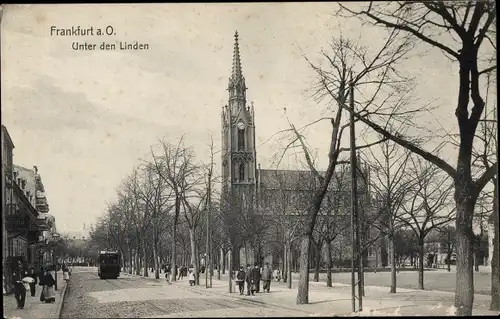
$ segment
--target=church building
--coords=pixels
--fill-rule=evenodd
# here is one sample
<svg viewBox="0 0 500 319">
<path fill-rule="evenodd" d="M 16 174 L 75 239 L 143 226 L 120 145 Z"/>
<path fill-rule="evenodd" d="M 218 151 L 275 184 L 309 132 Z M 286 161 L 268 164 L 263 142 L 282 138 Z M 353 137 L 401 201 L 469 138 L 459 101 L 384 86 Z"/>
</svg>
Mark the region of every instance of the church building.
<svg viewBox="0 0 500 319">
<path fill-rule="evenodd" d="M 247 87 L 243 74 L 240 54 L 238 32 L 234 36 L 234 46 L 232 68 L 227 89 L 229 93 L 228 104 L 223 107 L 221 117 L 222 127 L 221 146 L 222 180 L 221 210 L 226 210 L 227 219 L 235 223 L 230 229 L 232 240 L 238 250 L 232 252 L 232 260 L 233 268 L 242 265 L 266 262 L 273 264 L 272 254 L 277 249 L 264 249 L 261 242 L 251 241 L 252 235 L 259 233 L 259 229 L 248 229 L 253 225 L 247 225 L 245 230 L 241 230 L 241 216 L 245 216 L 246 220 L 252 222 L 251 214 L 256 225 L 264 223 L 268 226 L 276 221 L 276 213 L 272 210 L 287 210 L 286 215 L 291 216 L 305 213 L 309 201 L 304 196 L 311 196 L 311 190 L 315 188 L 318 182 L 310 170 L 290 170 L 262 169 L 257 161 L 255 111 L 253 102 L 247 105 Z M 295 194 L 290 197 L 295 205 L 283 208 L 283 204 L 276 201 L 277 194 L 284 191 Z M 339 186 L 332 182 L 332 190 Z M 266 234 L 258 234 L 262 239 Z M 349 209 L 349 204 L 345 203 L 346 209 Z M 277 257 L 273 262 L 277 265 Z M 267 245 L 264 239 L 263 246 Z M 347 178 L 349 184 L 351 179 Z"/>
</svg>

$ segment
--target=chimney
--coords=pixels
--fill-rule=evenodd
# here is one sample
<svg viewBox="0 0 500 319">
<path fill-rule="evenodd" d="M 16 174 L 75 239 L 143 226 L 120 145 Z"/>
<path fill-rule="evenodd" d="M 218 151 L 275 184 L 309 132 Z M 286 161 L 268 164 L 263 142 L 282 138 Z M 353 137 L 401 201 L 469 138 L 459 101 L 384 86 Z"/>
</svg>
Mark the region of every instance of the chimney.
<svg viewBox="0 0 500 319">
<path fill-rule="evenodd" d="M 38 169 L 37 166 L 33 166 L 35 173 L 36 175 L 38 173 Z"/>
</svg>

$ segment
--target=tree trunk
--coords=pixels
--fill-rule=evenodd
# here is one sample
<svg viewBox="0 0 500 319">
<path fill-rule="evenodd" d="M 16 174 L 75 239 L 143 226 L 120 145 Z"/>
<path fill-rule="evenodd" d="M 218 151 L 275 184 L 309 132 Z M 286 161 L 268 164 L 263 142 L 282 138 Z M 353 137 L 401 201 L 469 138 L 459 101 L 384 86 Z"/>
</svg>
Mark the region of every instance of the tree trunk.
<svg viewBox="0 0 500 319">
<path fill-rule="evenodd" d="M 177 259 L 176 252 L 176 243 L 175 239 L 177 230 L 177 224 L 174 220 L 172 232 L 173 235 L 172 238 L 172 243 L 171 271 L 171 281 L 174 282 L 177 280 L 177 276 L 176 257 Z"/>
<path fill-rule="evenodd" d="M 327 287 L 332 287 L 332 259 L 331 246 L 331 242 L 330 242 L 326 244 L 327 252 L 327 279 L 326 283 Z"/>
<path fill-rule="evenodd" d="M 135 256 L 135 274 L 139 276 L 140 274 L 140 245 L 139 240 L 137 240 Z"/>
<path fill-rule="evenodd" d="M 124 256 L 121 258 L 122 266 L 121 264 L 123 271 L 126 271 L 126 255 L 124 249 L 120 248 L 120 252 L 121 256 Z"/>
<path fill-rule="evenodd" d="M 128 271 L 129 274 L 132 274 L 133 270 L 132 270 L 133 268 L 132 261 L 133 263 L 133 259 L 134 255 L 133 257 L 132 247 L 133 246 L 129 245 L 129 257 L 130 263 Z"/>
<path fill-rule="evenodd" d="M 288 244 L 287 249 L 287 288 L 290 289 L 292 288 L 292 261 L 293 263 L 291 249 L 291 244 Z"/>
<path fill-rule="evenodd" d="M 190 228 L 189 229 L 189 234 L 191 246 L 191 264 L 193 264 L 196 284 L 199 285 L 199 273 L 198 268 L 197 257 L 196 246 L 195 233 L 194 229 Z"/>
<path fill-rule="evenodd" d="M 160 277 L 159 269 L 160 267 L 158 260 L 157 242 L 156 237 L 157 236 L 154 236 L 153 253 L 154 262 L 155 274 L 155 279 L 159 279 Z"/>
<path fill-rule="evenodd" d="M 390 251 L 391 271 L 391 282 L 390 293 L 396 293 L 396 286 L 397 282 L 396 271 L 396 263 L 395 242 L 395 237 L 396 236 L 392 235 L 390 241 Z"/>
<path fill-rule="evenodd" d="M 223 274 L 224 262 L 223 263 L 224 256 L 223 250 L 221 247 L 220 249 L 219 260 L 219 264 L 217 278 L 219 281 L 221 277 L 221 271 Z"/>
<path fill-rule="evenodd" d="M 424 290 L 424 242 L 423 238 L 419 238 L 418 241 L 419 259 L 418 278 L 418 289 Z"/>
<path fill-rule="evenodd" d="M 148 261 L 147 256 L 148 258 L 146 244 L 144 240 L 143 241 L 142 246 L 143 250 L 144 270 L 143 275 L 144 277 L 148 277 L 149 273 L 148 272 Z"/>
<path fill-rule="evenodd" d="M 377 273 L 377 269 L 379 264 L 379 249 L 378 240 L 375 246 L 375 262 L 374 273 Z"/>
<path fill-rule="evenodd" d="M 457 208 L 456 221 L 456 248 L 457 252 L 456 265 L 456 279 L 455 306 L 457 310 L 456 316 L 472 316 L 472 311 L 474 298 L 473 261 L 473 243 L 472 220 L 474 208 L 477 197 L 475 198 L 470 195 L 472 185 L 460 185 L 456 187 L 455 199 Z"/>
<path fill-rule="evenodd" d="M 221 247 L 222 261 L 222 272 L 223 276 L 225 274 L 226 264 L 226 256 L 228 256 L 224 253 L 224 249 L 222 248 Z"/>
<path fill-rule="evenodd" d="M 232 293 L 232 250 L 231 248 L 228 252 L 228 283 L 229 293 Z"/>
<path fill-rule="evenodd" d="M 283 257 L 282 272 L 282 278 L 284 283 L 288 282 L 287 281 L 288 269 L 288 245 L 285 244 L 284 246 Z"/>
<path fill-rule="evenodd" d="M 309 252 L 311 240 L 309 235 L 302 235 L 301 241 L 300 254 L 300 271 L 299 269 L 300 274 L 298 286 L 297 298 L 296 299 L 296 304 L 308 304 L 309 298 L 309 266 Z"/>
<path fill-rule="evenodd" d="M 499 226 L 500 222 L 499 217 L 499 206 L 498 185 L 496 182 L 498 182 L 498 174 L 495 182 L 494 192 L 493 211 L 493 234 L 492 238 L 493 250 L 490 263 L 491 265 L 491 297 L 490 310 L 496 311 L 500 310 L 500 253 L 499 249 L 500 239 L 500 230 Z"/>
<path fill-rule="evenodd" d="M 314 278 L 315 282 L 319 282 L 319 275 L 321 263 L 321 249 L 322 243 L 318 241 L 318 245 L 315 248 L 315 273 Z"/>
<path fill-rule="evenodd" d="M 479 272 L 479 258 L 480 260 L 479 253 L 479 249 L 477 246 L 476 248 L 473 255 L 474 261 L 474 270 L 477 272 Z"/>
</svg>

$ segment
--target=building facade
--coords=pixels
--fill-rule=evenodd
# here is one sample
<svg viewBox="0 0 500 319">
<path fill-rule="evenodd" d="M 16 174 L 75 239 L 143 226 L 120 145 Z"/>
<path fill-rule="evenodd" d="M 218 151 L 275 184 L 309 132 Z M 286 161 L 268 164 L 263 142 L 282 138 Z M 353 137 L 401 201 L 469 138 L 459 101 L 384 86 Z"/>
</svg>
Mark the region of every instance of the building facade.
<svg viewBox="0 0 500 319">
<path fill-rule="evenodd" d="M 11 274 L 14 266 L 20 259 L 25 265 L 37 267 L 41 264 L 37 254 L 39 244 L 42 240 L 42 233 L 46 228 L 46 221 L 40 214 L 36 208 L 37 172 L 36 168 L 30 169 L 19 166 L 13 164 L 13 153 L 14 145 L 5 126 L 2 126 L 2 145 L 3 149 L 2 156 L 2 212 L 3 242 L 3 274 L 5 278 L 5 287 L 6 293 L 11 292 L 13 287 L 11 280 Z"/>
<path fill-rule="evenodd" d="M 2 125 L 1 130 L 2 160 L 1 170 L 2 174 L 2 178 L 1 182 L 2 188 L 2 261 L 4 294 L 9 290 L 9 278 L 10 276 L 8 260 L 9 254 L 9 244 L 8 246 L 9 239 L 6 226 L 6 221 L 7 213 L 10 208 L 10 200 L 12 197 L 13 163 L 13 151 L 15 147 L 9 134 L 5 126 Z"/>
</svg>

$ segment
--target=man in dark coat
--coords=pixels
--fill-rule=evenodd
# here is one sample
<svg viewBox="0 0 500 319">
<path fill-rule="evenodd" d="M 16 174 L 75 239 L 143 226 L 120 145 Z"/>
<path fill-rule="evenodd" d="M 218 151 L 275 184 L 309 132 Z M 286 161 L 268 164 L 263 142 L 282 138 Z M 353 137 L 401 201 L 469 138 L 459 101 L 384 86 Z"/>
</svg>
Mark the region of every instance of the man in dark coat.
<svg viewBox="0 0 500 319">
<path fill-rule="evenodd" d="M 255 283 L 253 277 L 253 267 L 252 267 L 249 265 L 247 265 L 247 270 L 245 278 L 245 282 L 247 283 L 247 295 L 249 296 L 250 294 L 254 295 L 255 289 Z"/>
<path fill-rule="evenodd" d="M 254 267 L 252 268 L 250 272 L 251 274 L 251 280 L 253 281 L 252 290 L 252 295 L 255 291 L 255 293 L 258 293 L 260 289 L 260 284 L 261 276 L 260 272 L 259 265 L 256 263 Z"/>
<path fill-rule="evenodd" d="M 26 289 L 22 281 L 23 278 L 28 276 L 27 272 L 24 268 L 23 264 L 21 260 L 19 260 L 18 263 L 15 268 L 12 275 L 12 281 L 14 284 L 15 298 L 17 302 L 18 308 L 19 309 L 23 309 L 25 304 L 26 293 Z"/>
<path fill-rule="evenodd" d="M 256 293 L 258 293 L 260 292 L 260 288 L 261 274 L 260 268 L 258 263 L 255 263 L 255 266 L 253 270 L 255 274 L 254 273 L 254 278 L 256 278 L 256 290 L 255 288 Z"/>
<path fill-rule="evenodd" d="M 272 278 L 272 271 L 268 263 L 266 263 L 263 270 L 262 271 L 263 291 L 266 292 L 270 292 L 270 286 Z"/>
<path fill-rule="evenodd" d="M 246 278 L 246 274 L 242 265 L 236 276 L 236 281 L 238 284 L 240 295 L 243 295 L 244 291 L 245 280 Z"/>
</svg>

